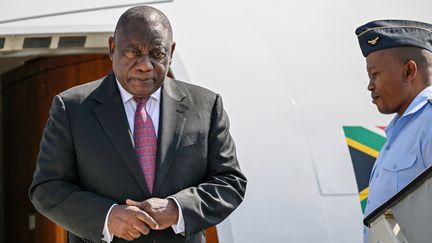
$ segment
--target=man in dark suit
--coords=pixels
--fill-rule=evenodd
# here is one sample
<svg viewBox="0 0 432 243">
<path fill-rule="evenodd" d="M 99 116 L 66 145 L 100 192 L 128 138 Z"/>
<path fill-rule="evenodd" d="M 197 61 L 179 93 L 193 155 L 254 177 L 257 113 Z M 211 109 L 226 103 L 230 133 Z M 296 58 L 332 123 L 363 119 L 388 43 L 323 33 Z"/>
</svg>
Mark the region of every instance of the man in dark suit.
<svg viewBox="0 0 432 243">
<path fill-rule="evenodd" d="M 114 36 L 109 39 L 110 54 L 113 64 L 113 73 L 102 79 L 67 90 L 55 97 L 41 143 L 37 166 L 29 193 L 31 200 L 38 211 L 69 231 L 69 242 L 129 241 L 154 243 L 175 242 L 205 242 L 204 230 L 222 221 L 243 201 L 246 185 L 246 179 L 240 170 L 236 156 L 234 143 L 229 133 L 229 122 L 219 95 L 200 87 L 171 79 L 167 75 L 175 45 L 170 24 L 165 15 L 157 9 L 145 6 L 130 8 L 119 18 Z"/>
</svg>

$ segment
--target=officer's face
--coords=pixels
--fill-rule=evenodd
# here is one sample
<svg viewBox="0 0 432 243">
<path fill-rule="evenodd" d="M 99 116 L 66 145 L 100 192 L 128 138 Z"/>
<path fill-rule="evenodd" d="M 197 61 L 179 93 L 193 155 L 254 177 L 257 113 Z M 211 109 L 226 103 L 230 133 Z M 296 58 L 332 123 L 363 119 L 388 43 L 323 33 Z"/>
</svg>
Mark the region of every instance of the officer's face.
<svg viewBox="0 0 432 243">
<path fill-rule="evenodd" d="M 139 97 L 148 97 L 160 87 L 161 87 L 168 72 L 175 45 L 172 41 L 168 32 L 161 24 L 156 22 L 152 23 L 142 23 L 138 22 L 131 22 L 119 29 L 115 38 L 111 37 L 109 40 L 110 50 L 110 57 L 112 61 L 113 70 L 117 78 L 124 89 L 133 95 Z"/>
<path fill-rule="evenodd" d="M 369 54 L 366 59 L 368 75 L 370 80 L 367 88 L 371 93 L 372 101 L 377 107 L 380 112 L 386 114 L 397 113 L 401 116 L 409 105 L 411 101 L 409 93 L 410 89 L 409 83 L 406 80 L 406 73 L 405 64 L 398 58 L 395 55 L 390 49 L 384 49 L 382 50 L 376 51 Z"/>
</svg>

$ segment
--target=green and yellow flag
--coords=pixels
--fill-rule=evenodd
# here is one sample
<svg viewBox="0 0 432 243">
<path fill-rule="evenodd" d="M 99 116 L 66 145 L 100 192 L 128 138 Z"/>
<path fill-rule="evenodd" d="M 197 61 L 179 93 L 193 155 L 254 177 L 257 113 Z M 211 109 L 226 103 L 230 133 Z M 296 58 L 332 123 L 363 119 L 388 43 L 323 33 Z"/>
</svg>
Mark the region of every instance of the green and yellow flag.
<svg viewBox="0 0 432 243">
<path fill-rule="evenodd" d="M 364 213 L 368 196 L 370 175 L 375 161 L 378 156 L 379 152 L 386 141 L 385 135 L 384 131 L 385 127 L 379 126 L 374 127 L 354 126 L 344 126 L 343 128 L 350 153 L 353 166 L 356 178 L 359 194 L 362 211 Z"/>
</svg>

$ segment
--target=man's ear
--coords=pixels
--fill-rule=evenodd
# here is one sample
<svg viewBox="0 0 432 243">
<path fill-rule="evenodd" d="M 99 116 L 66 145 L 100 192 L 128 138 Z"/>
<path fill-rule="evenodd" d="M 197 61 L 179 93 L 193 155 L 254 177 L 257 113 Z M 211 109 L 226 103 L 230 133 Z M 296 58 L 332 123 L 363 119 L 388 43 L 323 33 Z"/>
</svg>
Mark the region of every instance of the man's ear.
<svg viewBox="0 0 432 243">
<path fill-rule="evenodd" d="M 109 56 L 112 62 L 115 46 L 115 41 L 114 37 L 110 36 L 109 39 Z"/>
<path fill-rule="evenodd" d="M 171 64 L 174 51 L 175 50 L 176 42 L 173 41 L 171 45 L 171 49 L 170 58 L 169 64 Z"/>
<path fill-rule="evenodd" d="M 416 78 L 417 74 L 417 65 L 412 59 L 405 64 L 405 77 L 406 81 L 411 82 Z"/>
</svg>

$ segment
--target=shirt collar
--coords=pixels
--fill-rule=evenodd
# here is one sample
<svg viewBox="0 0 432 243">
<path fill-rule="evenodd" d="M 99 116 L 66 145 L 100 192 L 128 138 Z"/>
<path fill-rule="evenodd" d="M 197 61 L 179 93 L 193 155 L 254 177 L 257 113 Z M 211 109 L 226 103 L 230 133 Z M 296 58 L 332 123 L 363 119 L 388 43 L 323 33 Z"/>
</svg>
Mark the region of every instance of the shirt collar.
<svg viewBox="0 0 432 243">
<path fill-rule="evenodd" d="M 131 99 L 133 99 L 133 95 L 126 91 L 120 83 L 116 77 L 116 81 L 121 95 L 122 100 L 124 104 L 130 100 Z M 150 97 L 155 100 L 160 101 L 161 92 L 161 88 L 158 88 Z"/>
<path fill-rule="evenodd" d="M 413 114 L 420 110 L 424 105 L 428 103 L 428 100 L 432 98 L 432 86 L 429 86 L 421 91 L 414 99 L 406 110 L 402 116 L 396 115 L 388 125 L 385 130 L 386 134 L 388 134 L 396 124 L 400 118 Z"/>
<path fill-rule="evenodd" d="M 403 117 L 416 112 L 420 110 L 428 101 L 428 100 L 432 98 L 432 86 L 429 86 L 421 91 L 414 99 L 406 110 L 402 116 Z"/>
</svg>

